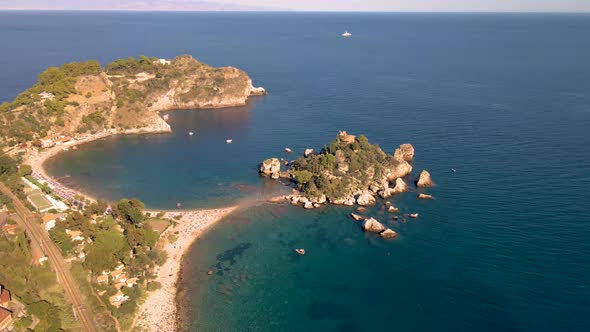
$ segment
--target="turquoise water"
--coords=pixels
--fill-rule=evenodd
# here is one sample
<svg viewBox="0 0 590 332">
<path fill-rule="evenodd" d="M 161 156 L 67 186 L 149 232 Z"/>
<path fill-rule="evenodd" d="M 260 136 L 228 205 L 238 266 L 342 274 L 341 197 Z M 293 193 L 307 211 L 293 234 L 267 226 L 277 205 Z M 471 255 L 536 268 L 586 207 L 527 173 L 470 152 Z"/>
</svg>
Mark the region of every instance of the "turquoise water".
<svg viewBox="0 0 590 332">
<path fill-rule="evenodd" d="M 229 217 L 193 247 L 183 278 L 185 289 L 182 298 L 191 331 L 429 331 L 433 330 L 522 331 L 586 331 L 590 329 L 590 219 L 587 210 L 590 205 L 590 68 L 590 15 L 366 14 L 214 14 L 0 13 L 0 42 L 5 46 L 0 61 L 0 100 L 8 100 L 32 83 L 35 75 L 49 65 L 90 58 L 105 61 L 142 53 L 166 58 L 185 52 L 213 65 L 234 65 L 247 71 L 257 84 L 268 88 L 270 95 L 252 100 L 247 107 L 213 111 L 171 112 L 172 135 L 117 137 L 95 142 L 60 156 L 47 165 L 52 174 L 95 195 L 112 199 L 133 195 L 158 208 L 172 207 L 180 199 L 185 207 L 221 206 L 280 189 L 280 185 L 258 178 L 255 165 L 263 158 L 282 155 L 284 146 L 299 152 L 308 147 L 320 148 L 342 129 L 364 134 L 390 152 L 401 143 L 410 142 L 416 147 L 415 169 L 427 168 L 439 186 L 426 191 L 436 197 L 436 201 L 418 201 L 412 192 L 391 200 L 405 212 L 420 212 L 419 220 L 391 223 L 379 204 L 367 214 L 389 224 L 401 237 L 389 243 L 362 233 L 358 225 L 346 216 L 352 209 L 330 207 L 309 211 L 281 205 L 261 205 Z M 349 40 L 338 37 L 346 28 L 354 34 Z M 309 253 L 302 258 L 292 252 L 299 246 Z M 218 274 L 205 275 L 210 268 Z"/>
</svg>

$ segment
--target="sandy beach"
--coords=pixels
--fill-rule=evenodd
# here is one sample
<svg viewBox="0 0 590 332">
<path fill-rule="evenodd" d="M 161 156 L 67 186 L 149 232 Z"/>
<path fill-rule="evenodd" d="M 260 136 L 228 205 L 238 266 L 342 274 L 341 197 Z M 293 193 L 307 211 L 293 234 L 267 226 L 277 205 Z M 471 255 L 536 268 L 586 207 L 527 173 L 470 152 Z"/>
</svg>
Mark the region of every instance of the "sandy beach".
<svg viewBox="0 0 590 332">
<path fill-rule="evenodd" d="M 39 153 L 30 155 L 25 159 L 24 164 L 28 164 L 32 167 L 33 177 L 37 178 L 41 177 L 45 182 L 50 182 L 54 189 L 65 192 L 81 196 L 90 201 L 96 201 L 96 198 L 88 194 L 67 187 L 63 185 L 56 179 L 47 174 L 43 166 L 46 161 L 52 157 L 60 153 L 73 148 L 73 147 L 111 136 L 113 133 L 109 131 L 87 136 L 89 137 L 83 139 L 74 141 L 67 145 L 56 145 Z"/>
<path fill-rule="evenodd" d="M 176 300 L 177 284 L 184 255 L 187 253 L 194 241 L 207 232 L 211 226 L 236 210 L 237 206 L 227 208 L 206 210 L 166 212 L 165 218 L 173 220 L 175 215 L 182 214 L 181 218 L 176 226 L 168 228 L 162 236 L 160 241 L 164 244 L 163 249 L 168 253 L 168 261 L 158 270 L 156 281 L 160 282 L 162 286 L 159 290 L 149 293 L 145 302 L 140 306 L 133 325 L 143 331 L 177 331 L 177 307 Z M 178 239 L 173 243 L 169 243 L 166 239 L 168 235 L 177 232 Z"/>
</svg>

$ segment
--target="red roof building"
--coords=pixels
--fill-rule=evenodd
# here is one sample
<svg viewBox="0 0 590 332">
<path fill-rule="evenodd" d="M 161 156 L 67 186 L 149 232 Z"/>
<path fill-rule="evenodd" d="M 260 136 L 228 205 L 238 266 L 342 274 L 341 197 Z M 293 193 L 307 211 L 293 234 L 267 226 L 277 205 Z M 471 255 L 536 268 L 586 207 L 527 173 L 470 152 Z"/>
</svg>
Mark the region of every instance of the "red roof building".
<svg viewBox="0 0 590 332">
<path fill-rule="evenodd" d="M 0 306 L 7 306 L 7 305 L 11 300 L 11 295 L 9 291 L 7 290 L 2 286 L 0 286 Z"/>
<path fill-rule="evenodd" d="M 3 308 L 0 307 L 0 331 L 5 330 L 3 329 L 8 329 L 9 327 L 12 323 L 12 313 L 10 310 Z"/>
</svg>

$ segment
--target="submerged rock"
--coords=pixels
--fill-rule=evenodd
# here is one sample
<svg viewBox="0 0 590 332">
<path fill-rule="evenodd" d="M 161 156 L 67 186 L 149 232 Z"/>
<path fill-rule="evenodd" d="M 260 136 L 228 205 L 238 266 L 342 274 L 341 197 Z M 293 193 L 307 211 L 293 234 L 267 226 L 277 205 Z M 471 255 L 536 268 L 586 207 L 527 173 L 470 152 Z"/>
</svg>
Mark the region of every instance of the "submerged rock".
<svg viewBox="0 0 590 332">
<path fill-rule="evenodd" d="M 419 199 L 423 199 L 432 200 L 435 198 L 431 195 L 420 193 L 418 196 Z"/>
<path fill-rule="evenodd" d="M 388 208 L 388 212 L 391 213 L 398 213 L 399 211 L 399 209 L 393 206 L 391 206 Z"/>
<path fill-rule="evenodd" d="M 364 217 L 360 215 L 354 214 L 356 213 L 351 213 L 350 216 L 356 221 L 360 221 L 364 219 Z"/>
<path fill-rule="evenodd" d="M 363 223 L 363 230 L 369 232 L 375 233 L 378 234 L 386 230 L 386 227 L 374 218 L 367 218 Z"/>
<path fill-rule="evenodd" d="M 434 184 L 432 180 L 429 172 L 425 170 L 422 170 L 419 175 L 417 180 L 416 181 L 416 186 L 419 187 L 430 187 L 434 186 Z"/>
</svg>

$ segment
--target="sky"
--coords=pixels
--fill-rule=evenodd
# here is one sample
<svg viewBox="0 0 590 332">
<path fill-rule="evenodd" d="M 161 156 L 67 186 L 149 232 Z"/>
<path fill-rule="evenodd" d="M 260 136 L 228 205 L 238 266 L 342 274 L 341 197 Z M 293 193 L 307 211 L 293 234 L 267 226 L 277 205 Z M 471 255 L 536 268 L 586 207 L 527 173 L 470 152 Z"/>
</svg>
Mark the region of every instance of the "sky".
<svg viewBox="0 0 590 332">
<path fill-rule="evenodd" d="M 0 9 L 62 9 L 79 10 L 238 10 L 289 10 L 312 11 L 375 11 L 412 12 L 590 12 L 590 0 L 0 0 Z"/>
</svg>

